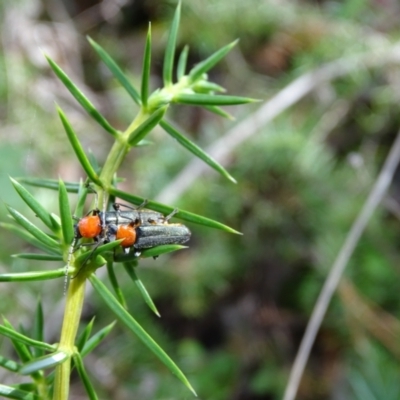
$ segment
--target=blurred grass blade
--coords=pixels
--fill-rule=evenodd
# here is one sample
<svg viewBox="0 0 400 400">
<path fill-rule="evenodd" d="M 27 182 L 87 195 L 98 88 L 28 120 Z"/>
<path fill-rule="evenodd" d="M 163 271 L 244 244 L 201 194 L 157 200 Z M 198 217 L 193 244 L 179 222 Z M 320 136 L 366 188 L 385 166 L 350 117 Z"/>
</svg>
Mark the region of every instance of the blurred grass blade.
<svg viewBox="0 0 400 400">
<path fill-rule="evenodd" d="M 46 280 L 55 279 L 65 276 L 65 269 L 63 268 L 61 269 L 46 271 L 29 272 L 19 273 L 10 273 L 0 274 L 0 282 L 16 282 L 31 281 Z"/>
<path fill-rule="evenodd" d="M 89 100 L 71 80 L 63 70 L 48 56 L 46 56 L 47 61 L 49 62 L 50 66 L 54 72 L 57 76 L 63 83 L 70 92 L 92 118 L 108 132 L 115 137 L 119 136 L 119 132 L 111 126 L 108 122 L 94 106 Z"/>
<path fill-rule="evenodd" d="M 149 23 L 148 32 L 146 42 L 145 50 L 144 54 L 142 79 L 141 88 L 141 95 L 142 103 L 145 110 L 147 106 L 149 88 L 149 84 L 151 64 L 151 23 Z"/>
<path fill-rule="evenodd" d="M 174 216 L 175 217 L 182 220 L 222 230 L 231 233 L 237 234 L 241 234 L 241 233 L 223 224 L 205 217 L 183 210 L 179 210 Z M 113 187 L 109 188 L 109 193 L 119 198 L 136 205 L 141 205 L 146 199 L 122 191 Z M 146 203 L 146 208 L 156 211 L 160 212 L 166 215 L 170 214 L 175 208 L 154 201 L 148 200 Z"/>
<path fill-rule="evenodd" d="M 59 209 L 60 213 L 62 230 L 63 234 L 63 241 L 65 246 L 70 246 L 75 237 L 71 212 L 69 202 L 68 195 L 64 184 L 61 179 L 59 182 Z"/>
<path fill-rule="evenodd" d="M 24 217 L 24 216 L 7 204 L 6 206 L 11 215 L 17 223 L 29 232 L 33 236 L 39 241 L 50 248 L 59 249 L 59 244 L 55 240 L 50 237 Z"/>
<path fill-rule="evenodd" d="M 82 167 L 88 176 L 90 180 L 91 180 L 99 186 L 102 187 L 102 183 L 97 174 L 93 168 L 87 157 L 77 136 L 67 118 L 61 108 L 57 107 L 57 110 L 65 131 L 75 153 Z"/>
<path fill-rule="evenodd" d="M 172 76 L 174 61 L 176 45 L 178 31 L 179 27 L 181 10 L 181 1 L 179 1 L 177 6 L 171 26 L 166 47 L 164 58 L 163 73 L 163 80 L 165 88 L 172 85 Z"/>
<path fill-rule="evenodd" d="M 74 363 L 76 367 L 78 373 L 81 379 L 86 391 L 89 400 L 98 400 L 98 397 L 90 380 L 89 376 L 88 376 L 86 371 L 81 357 L 79 353 L 75 353 L 73 356 Z"/>
<path fill-rule="evenodd" d="M 9 231 L 17 235 L 24 240 L 41 250 L 46 252 L 51 255 L 61 255 L 60 248 L 56 249 L 45 245 L 34 237 L 24 229 L 12 224 L 6 223 L 0 223 L 0 227 Z"/>
<path fill-rule="evenodd" d="M 122 86 L 128 93 L 135 102 L 140 106 L 141 102 L 139 94 L 136 90 L 132 85 L 129 80 L 116 63 L 106 51 L 97 43 L 92 39 L 89 36 L 88 39 L 91 45 L 108 68 L 116 79 L 117 79 Z"/>
<path fill-rule="evenodd" d="M 46 210 L 44 208 L 19 182 L 10 177 L 10 179 L 15 189 L 26 204 L 30 207 L 37 217 L 39 217 L 44 224 L 55 233 L 59 232 L 60 226 L 56 225 L 51 217 L 50 213 Z"/>
<path fill-rule="evenodd" d="M 203 105 L 212 106 L 226 106 L 243 104 L 261 101 L 256 99 L 248 98 L 237 96 L 221 95 L 199 94 L 191 94 L 179 93 L 173 96 L 173 102 L 190 105 L 205 106 Z"/>
<path fill-rule="evenodd" d="M 35 394 L 13 387 L 0 384 L 0 396 L 6 398 L 20 400 L 40 400 L 39 396 Z"/>
<path fill-rule="evenodd" d="M 55 346 L 46 343 L 41 341 L 32 339 L 29 337 L 22 334 L 17 331 L 7 322 L 7 326 L 0 325 L 0 334 L 9 338 L 17 341 L 26 345 L 31 346 L 42 349 L 48 351 L 55 351 Z"/>
<path fill-rule="evenodd" d="M 178 61 L 177 72 L 177 78 L 178 82 L 185 74 L 187 65 L 188 54 L 189 50 L 189 46 L 187 45 L 185 45 L 181 53 Z"/>
<path fill-rule="evenodd" d="M 139 290 L 144 300 L 151 310 L 160 318 L 160 314 L 157 309 L 154 303 L 145 287 L 141 281 L 137 276 L 134 268 L 131 263 L 127 262 L 123 264 L 126 271 L 130 277 L 134 282 Z"/>
<path fill-rule="evenodd" d="M 69 357 L 68 354 L 59 350 L 55 352 L 33 360 L 24 364 L 21 368 L 19 372 L 23 375 L 29 375 L 36 372 L 54 367 L 62 363 Z"/>
<path fill-rule="evenodd" d="M 127 254 L 121 253 L 115 255 L 114 260 L 116 262 L 130 262 L 137 261 L 138 258 L 144 258 L 157 257 L 161 255 L 180 250 L 188 248 L 187 246 L 178 245 L 174 244 L 167 245 L 161 245 L 146 249 L 141 251 L 140 256 L 135 255 L 135 252 L 131 252 Z"/>
<path fill-rule="evenodd" d="M 101 343 L 106 336 L 110 333 L 114 326 L 115 326 L 116 322 L 115 321 L 103 328 L 89 339 L 85 344 L 81 352 L 81 356 L 84 357 L 88 354 Z"/>
<path fill-rule="evenodd" d="M 76 346 L 79 352 L 81 352 L 86 343 L 90 336 L 93 326 L 95 318 L 94 316 L 85 328 L 81 333 L 76 341 Z"/>
<path fill-rule="evenodd" d="M 36 340 L 36 341 L 43 342 L 44 334 L 43 327 L 44 329 L 44 321 L 42 304 L 40 300 L 39 300 L 37 304 L 32 332 L 32 338 Z M 43 356 L 44 352 L 42 348 L 34 347 L 33 350 L 35 357 L 39 357 Z"/>
<path fill-rule="evenodd" d="M 108 261 L 107 264 L 107 270 L 110 281 L 113 288 L 116 296 L 120 304 L 126 309 L 127 309 L 127 304 L 125 298 L 121 289 L 118 283 L 115 273 L 113 263 L 112 261 Z"/>
<path fill-rule="evenodd" d="M 188 74 L 192 83 L 199 79 L 202 75 L 208 71 L 218 63 L 221 59 L 225 57 L 228 52 L 238 43 L 238 39 L 223 47 L 214 53 L 206 59 L 196 65 Z"/>
<path fill-rule="evenodd" d="M 0 366 L 3 368 L 8 370 L 12 372 L 16 372 L 19 370 L 20 366 L 21 365 L 12 360 L 6 358 L 2 356 L 0 356 Z"/>
<path fill-rule="evenodd" d="M 31 186 L 49 189 L 54 190 L 59 190 L 59 181 L 56 179 L 28 178 L 30 177 L 20 177 L 15 179 L 19 182 L 21 182 L 27 184 Z M 64 182 L 65 185 L 68 193 L 78 193 L 79 187 L 79 183 L 71 182 Z"/>
<path fill-rule="evenodd" d="M 138 143 L 160 122 L 164 115 L 166 111 L 167 107 L 162 107 L 157 110 L 150 115 L 148 119 L 147 119 L 132 132 L 129 137 L 128 141 L 129 145 L 134 146 Z"/>
<path fill-rule="evenodd" d="M 89 278 L 89 279 L 95 290 L 105 302 L 110 309 L 120 320 L 128 328 L 162 361 L 173 374 L 176 375 L 181 382 L 195 394 L 194 390 L 185 376 L 182 372 L 172 360 L 164 351 L 147 333 L 139 324 L 119 303 L 103 283 L 93 274 Z"/>
<path fill-rule="evenodd" d="M 39 254 L 37 253 L 20 253 L 18 254 L 13 254 L 11 257 L 15 258 L 26 259 L 42 261 L 63 261 L 63 257 L 60 255 Z"/>
<path fill-rule="evenodd" d="M 220 165 L 217 161 L 207 154 L 207 153 L 194 143 L 188 139 L 170 124 L 163 120 L 160 123 L 160 125 L 166 132 L 180 143 L 184 147 L 211 167 L 233 183 L 237 183 L 235 179 L 228 173 L 225 168 Z"/>
<path fill-rule="evenodd" d="M 203 106 L 205 109 L 215 114 L 228 119 L 233 120 L 236 118 L 229 113 L 217 106 Z"/>
</svg>

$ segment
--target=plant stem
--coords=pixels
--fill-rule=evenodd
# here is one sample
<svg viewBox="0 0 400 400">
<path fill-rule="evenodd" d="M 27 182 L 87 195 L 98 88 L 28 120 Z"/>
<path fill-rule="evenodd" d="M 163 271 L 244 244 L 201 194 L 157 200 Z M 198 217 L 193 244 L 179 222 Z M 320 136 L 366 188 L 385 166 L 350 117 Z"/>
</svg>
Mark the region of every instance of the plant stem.
<svg viewBox="0 0 400 400">
<path fill-rule="evenodd" d="M 64 362 L 56 367 L 53 400 L 68 400 L 71 368 L 71 358 L 75 350 L 74 345 L 77 332 L 79 325 L 84 298 L 85 282 L 89 273 L 94 271 L 86 264 L 86 271 L 83 271 L 71 279 L 67 294 L 66 305 L 60 341 L 58 349 L 69 355 L 68 359 Z M 126 130 L 119 136 L 118 136 L 109 153 L 101 173 L 100 178 L 103 183 L 105 191 L 100 188 L 96 188 L 99 194 L 98 200 L 100 205 L 103 204 L 104 196 L 107 196 L 107 188 L 111 183 L 115 174 L 129 150 L 128 138 L 133 131 L 151 115 L 141 110 Z"/>
<path fill-rule="evenodd" d="M 114 175 L 118 169 L 126 155 L 129 151 L 130 147 L 127 142 L 130 134 L 142 123 L 150 116 L 144 113 L 142 109 L 138 114 L 126 130 L 117 139 L 114 143 L 104 164 L 100 177 L 101 181 L 105 184 L 105 188 L 110 185 L 113 179 Z M 100 190 L 99 199 L 99 204 L 102 204 L 103 198 L 102 190 Z"/>
<path fill-rule="evenodd" d="M 56 367 L 53 400 L 68 400 L 70 378 L 71 362 L 71 357 L 74 351 L 74 345 L 82 310 L 85 290 L 86 274 L 82 273 L 77 275 L 74 279 L 71 279 L 67 295 L 65 311 L 60 341 L 58 349 L 70 355 L 66 361 Z"/>
</svg>

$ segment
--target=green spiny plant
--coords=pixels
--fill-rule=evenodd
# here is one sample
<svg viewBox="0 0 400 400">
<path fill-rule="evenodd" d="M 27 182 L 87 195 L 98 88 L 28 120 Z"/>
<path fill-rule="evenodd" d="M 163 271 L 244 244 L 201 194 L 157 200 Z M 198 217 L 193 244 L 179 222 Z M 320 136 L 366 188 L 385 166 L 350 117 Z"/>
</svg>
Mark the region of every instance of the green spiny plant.
<svg viewBox="0 0 400 400">
<path fill-rule="evenodd" d="M 10 371 L 31 377 L 31 382 L 10 386 L 0 385 L 0 395 L 7 398 L 22 399 L 52 399 L 62 400 L 68 398 L 71 372 L 75 367 L 91 400 L 98 398 L 83 362 L 84 357 L 96 347 L 113 328 L 114 322 L 92 335 L 93 320 L 77 335 L 84 298 L 85 285 L 87 280 L 117 318 L 131 331 L 195 394 L 193 389 L 182 371 L 129 313 L 126 309 L 126 303 L 114 273 L 113 264 L 117 259 L 114 251 L 121 241 L 116 241 L 98 245 L 93 251 L 82 246 L 73 252 L 72 245 L 76 239 L 72 216 L 83 216 L 86 197 L 91 187 L 98 195 L 98 204 L 107 204 L 110 198 L 119 198 L 136 205 L 141 205 L 145 199 L 116 189 L 117 172 L 127 153 L 142 144 L 146 136 L 158 125 L 194 155 L 231 181 L 236 182 L 221 165 L 164 119 L 167 109 L 174 103 L 201 106 L 212 112 L 224 117 L 231 118 L 220 106 L 248 103 L 255 100 L 241 97 L 221 95 L 224 89 L 208 80 L 207 72 L 231 50 L 236 41 L 222 48 L 186 73 L 188 48 L 184 48 L 177 63 L 176 82 L 172 79 L 177 35 L 180 18 L 180 4 L 177 5 L 166 48 L 163 70 L 163 87 L 150 94 L 149 87 L 151 56 L 151 30 L 149 26 L 144 55 L 142 80 L 140 92 L 135 89 L 126 76 L 107 52 L 89 37 L 90 44 L 114 76 L 139 107 L 139 111 L 125 131 L 120 131 L 113 127 L 51 58 L 46 57 L 53 71 L 89 115 L 107 132 L 114 138 L 114 142 L 103 166 L 99 169 L 86 154 L 72 126 L 64 112 L 58 107 L 58 113 L 67 136 L 77 158 L 87 175 L 86 182 L 72 183 L 47 179 L 22 178 L 17 180 L 12 179 L 12 184 L 19 195 L 46 227 L 46 231 L 39 228 L 11 206 L 6 206 L 16 224 L 0 224 L 5 228 L 20 236 L 44 253 L 22 253 L 14 256 L 32 260 L 64 262 L 64 266 L 58 269 L 0 275 L 0 281 L 20 282 L 61 278 L 66 274 L 66 263 L 69 267 L 67 273 L 70 280 L 67 293 L 64 317 L 59 343 L 49 344 L 44 341 L 44 320 L 41 302 L 38 303 L 31 336 L 15 328 L 5 318 L 0 333 L 10 339 L 19 358 L 19 363 L 0 356 L 0 365 Z M 58 191 L 60 216 L 49 213 L 21 183 Z M 126 271 L 136 283 L 142 296 L 153 312 L 158 312 L 149 294 L 136 274 L 137 255 L 120 256 Z M 180 219 L 233 233 L 239 232 L 221 223 L 180 209 L 175 216 Z M 143 251 L 140 257 L 152 257 L 183 248 L 183 246 L 174 244 L 154 247 Z M 95 270 L 105 265 L 107 269 L 115 294 L 111 293 L 95 274 Z M 171 213 L 175 208 L 148 200 L 145 207 L 164 214 Z M 78 193 L 77 206 L 72 214 L 67 193 Z"/>
</svg>

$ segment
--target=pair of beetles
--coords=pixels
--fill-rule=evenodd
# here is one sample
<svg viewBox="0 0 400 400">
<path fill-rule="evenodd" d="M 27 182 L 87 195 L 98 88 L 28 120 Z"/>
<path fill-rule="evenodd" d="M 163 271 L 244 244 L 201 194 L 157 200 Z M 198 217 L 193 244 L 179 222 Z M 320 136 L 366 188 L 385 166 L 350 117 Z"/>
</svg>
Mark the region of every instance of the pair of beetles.
<svg viewBox="0 0 400 400">
<path fill-rule="evenodd" d="M 137 208 L 132 208 L 128 206 L 117 203 L 113 205 L 114 211 L 101 211 L 97 209 L 92 210 L 75 224 L 75 238 L 72 248 L 80 238 L 92 239 L 100 245 L 117 240 L 122 240 L 120 244 L 126 254 L 133 250 L 135 256 L 139 256 L 142 250 L 161 245 L 176 244 L 182 244 L 186 242 L 190 239 L 191 233 L 186 226 L 178 223 L 169 223 L 169 221 L 178 211 L 176 210 L 166 217 L 162 213 L 144 209 L 140 206 Z M 130 209 L 126 211 L 121 211 L 121 205 Z"/>
</svg>

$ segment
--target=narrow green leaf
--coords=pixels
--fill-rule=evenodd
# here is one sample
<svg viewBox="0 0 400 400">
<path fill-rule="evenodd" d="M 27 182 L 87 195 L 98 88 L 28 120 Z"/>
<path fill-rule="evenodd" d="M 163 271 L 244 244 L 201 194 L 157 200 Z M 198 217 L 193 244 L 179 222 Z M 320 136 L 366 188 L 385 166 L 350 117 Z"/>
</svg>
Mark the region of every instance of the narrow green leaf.
<svg viewBox="0 0 400 400">
<path fill-rule="evenodd" d="M 179 1 L 175 12 L 170 31 L 167 43 L 166 48 L 164 59 L 163 72 L 163 78 L 164 86 L 168 87 L 168 86 L 172 85 L 172 74 L 174 61 L 176 44 L 178 31 L 179 27 L 181 10 L 181 2 Z"/>
<path fill-rule="evenodd" d="M 74 230 L 68 196 L 65 186 L 62 180 L 60 178 L 59 185 L 59 208 L 62 226 L 63 238 L 64 245 L 70 246 L 74 238 Z"/>
<path fill-rule="evenodd" d="M 81 356 L 84 357 L 88 354 L 101 343 L 106 336 L 110 333 L 114 326 L 115 326 L 116 322 L 115 321 L 103 328 L 89 339 L 85 344 L 81 352 Z"/>
<path fill-rule="evenodd" d="M 213 94 L 214 92 L 218 92 L 222 93 L 227 92 L 225 88 L 213 82 L 208 81 L 203 79 L 198 81 L 192 86 L 192 89 L 197 93 L 205 93 L 205 94 L 209 93 Z"/>
<path fill-rule="evenodd" d="M 178 82 L 185 74 L 187 65 L 188 54 L 189 50 L 189 46 L 187 45 L 185 45 L 181 53 L 178 61 L 177 72 L 177 78 Z"/>
<path fill-rule="evenodd" d="M 151 141 L 144 139 L 146 140 L 141 140 L 140 142 L 135 145 L 135 147 L 143 147 L 147 146 L 152 145 L 155 143 Z"/>
<path fill-rule="evenodd" d="M 31 186 L 44 188 L 54 190 L 59 190 L 59 181 L 56 179 L 28 178 L 30 177 L 20 177 L 15 179 L 18 181 L 27 184 Z M 79 183 L 71 182 L 64 182 L 65 185 L 68 193 L 78 193 L 79 187 Z"/>
<path fill-rule="evenodd" d="M 108 261 L 107 264 L 107 270 L 110 281 L 113 288 L 116 296 L 121 305 L 126 309 L 127 309 L 127 304 L 125 298 L 121 289 L 118 283 L 115 273 L 112 261 Z"/>
<path fill-rule="evenodd" d="M 4 326 L 0 325 L 0 334 L 10 338 L 15 350 L 19 357 L 22 362 L 27 362 L 31 360 L 32 356 L 26 344 L 26 340 L 31 338 L 29 338 L 16 331 L 12 325 L 7 319 L 3 317 Z"/>
<path fill-rule="evenodd" d="M 0 325 L 0 334 L 9 338 L 13 340 L 15 340 L 26 345 L 31 346 L 42 349 L 48 351 L 54 351 L 56 346 L 50 345 L 42 341 L 36 340 L 33 339 L 16 331 L 14 328 L 12 328 L 10 324 L 6 324 L 10 326 L 6 326 Z"/>
<path fill-rule="evenodd" d="M 36 341 L 43 342 L 44 338 L 44 331 L 43 333 L 44 323 L 43 310 L 42 305 L 40 300 L 39 300 L 37 305 L 36 310 L 32 332 L 32 338 L 36 340 Z M 42 348 L 36 347 L 34 347 L 33 350 L 35 357 L 39 357 L 43 356 L 44 352 Z"/>
<path fill-rule="evenodd" d="M 88 40 L 94 49 L 108 68 L 116 79 L 119 81 L 122 86 L 136 103 L 139 105 L 141 104 L 140 96 L 136 90 L 132 85 L 129 80 L 119 67 L 107 52 L 97 43 L 88 36 Z"/>
<path fill-rule="evenodd" d="M 74 217 L 82 217 L 83 215 L 86 202 L 86 199 L 89 192 L 89 183 L 88 181 L 82 182 L 81 180 L 78 193 L 78 198 L 74 214 Z"/>
<path fill-rule="evenodd" d="M 13 254 L 11 257 L 15 258 L 26 259 L 42 261 L 63 261 L 63 257 L 60 255 L 39 254 L 37 253 L 20 253 L 18 254 Z"/>
<path fill-rule="evenodd" d="M 151 310 L 160 318 L 160 314 L 157 309 L 147 290 L 142 282 L 137 276 L 134 268 L 131 263 L 123 263 L 124 267 L 126 271 L 130 277 L 134 282 L 139 290 L 144 300 Z"/>
<path fill-rule="evenodd" d="M 205 109 L 215 114 L 228 119 L 233 120 L 236 118 L 229 113 L 219 107 L 215 106 L 203 106 Z"/>
<path fill-rule="evenodd" d="M 167 354 L 164 351 L 148 334 L 139 324 L 119 303 L 103 283 L 93 274 L 89 278 L 89 279 L 94 288 L 101 298 L 103 299 L 110 309 L 120 320 L 129 329 L 163 362 L 172 373 L 178 377 L 178 379 L 196 395 L 196 393 L 183 373 Z"/>
<path fill-rule="evenodd" d="M 59 249 L 59 244 L 53 239 L 38 228 L 28 220 L 21 214 L 10 206 L 6 205 L 7 208 L 11 215 L 17 223 L 29 232 L 29 233 L 46 246 L 51 247 L 49 248 Z"/>
<path fill-rule="evenodd" d="M 132 132 L 129 137 L 128 141 L 129 145 L 134 146 L 142 140 L 162 119 L 166 111 L 167 107 L 162 107 L 157 110 L 150 115 L 148 119 L 147 119 Z"/>
<path fill-rule="evenodd" d="M 46 238 L 46 243 L 31 234 L 31 232 L 27 231 L 25 225 L 22 229 L 12 224 L 0 223 L 1 227 L 10 231 L 16 234 L 28 242 L 40 249 L 52 255 L 56 255 L 60 254 L 60 250 L 58 246 L 57 249 L 54 245 L 55 241 L 44 233 L 42 231 L 42 235 Z M 51 246 L 48 244 L 51 243 Z M 39 228 L 34 227 L 37 229 Z"/>
<path fill-rule="evenodd" d="M 27 330 L 20 321 L 19 326 L 19 333 L 20 333 L 25 336 L 28 336 L 28 334 Z"/>
<path fill-rule="evenodd" d="M 123 239 L 119 239 L 121 240 L 116 240 L 112 242 L 104 244 L 96 248 L 93 253 L 93 256 L 96 256 L 108 252 L 112 251 L 119 246 Z"/>
<path fill-rule="evenodd" d="M 238 40 L 235 41 L 223 47 L 201 62 L 194 67 L 189 73 L 189 76 L 192 83 L 199 79 L 202 75 L 208 71 L 215 65 L 223 58 L 224 58 L 229 51 L 237 44 Z"/>
<path fill-rule="evenodd" d="M 6 223 L 0 223 L 0 227 L 1 227 L 17 235 L 21 238 L 37 248 L 50 254 L 51 255 L 60 255 L 60 248 L 56 249 L 45 245 L 34 237 L 24 229 L 12 224 Z"/>
<path fill-rule="evenodd" d="M 89 377 L 86 371 L 81 357 L 79 353 L 74 353 L 73 358 L 76 368 L 84 386 L 89 399 L 92 400 L 96 400 L 99 398 L 98 397 L 91 382 Z"/>
<path fill-rule="evenodd" d="M 81 333 L 76 341 L 76 346 L 79 352 L 81 352 L 86 343 L 90 336 L 93 326 L 95 318 L 94 316 L 85 328 Z"/>
<path fill-rule="evenodd" d="M 149 25 L 144 55 L 143 66 L 142 80 L 141 87 L 141 97 L 143 106 L 146 110 L 149 90 L 150 68 L 151 68 L 151 22 Z"/>
<path fill-rule="evenodd" d="M 61 269 L 46 271 L 29 272 L 21 273 L 10 273 L 0 274 L 0 282 L 15 282 L 32 281 L 45 280 L 56 279 L 64 276 L 65 272 L 64 268 Z"/>
<path fill-rule="evenodd" d="M 255 102 L 261 101 L 256 99 L 248 98 L 237 96 L 220 95 L 202 94 L 191 94 L 179 93 L 173 96 L 173 102 L 184 104 L 202 106 L 206 105 L 211 106 L 213 105 L 218 106 L 223 106 L 236 105 Z"/>
<path fill-rule="evenodd" d="M 26 391 L 34 392 L 36 390 L 36 386 L 35 383 L 31 382 L 25 382 L 27 383 L 13 384 L 14 389 L 15 388 L 20 389 Z"/>
<path fill-rule="evenodd" d="M 97 185 L 101 187 L 103 186 L 101 181 L 88 159 L 78 138 L 66 116 L 61 108 L 57 107 L 57 110 L 65 131 L 75 153 L 82 167 L 88 176 L 90 180 L 97 184 Z"/>
<path fill-rule="evenodd" d="M 180 143 L 184 147 L 197 157 L 202 160 L 212 168 L 218 172 L 223 176 L 232 182 L 237 183 L 235 179 L 228 173 L 225 168 L 198 146 L 187 138 L 175 128 L 164 120 L 160 121 L 160 125 L 166 132 Z"/>
<path fill-rule="evenodd" d="M 19 389 L 9 386 L 1 384 L 0 385 L 0 396 L 6 398 L 20 400 L 40 400 L 38 395 Z"/>
<path fill-rule="evenodd" d="M 37 217 L 39 217 L 44 224 L 50 229 L 54 232 L 57 233 L 60 227 L 55 225 L 54 221 L 51 217 L 50 213 L 46 210 L 44 208 L 20 183 L 10 177 L 10 179 L 15 189 L 28 206 L 30 207 Z"/>
<path fill-rule="evenodd" d="M 174 215 L 176 218 L 190 222 L 222 230 L 227 232 L 241 235 L 241 233 L 225 225 L 218 222 L 202 216 L 183 210 L 179 210 L 177 214 Z M 109 193 L 119 198 L 136 205 L 141 205 L 146 199 L 122 191 L 110 186 Z M 166 215 L 170 214 L 175 208 L 153 201 L 149 200 L 146 203 L 146 208 L 156 211 L 160 212 Z"/>
<path fill-rule="evenodd" d="M 83 263 L 89 262 L 89 259 L 93 260 L 94 259 L 99 255 L 107 252 L 111 252 L 114 248 L 118 247 L 123 240 L 124 239 L 120 239 L 120 240 L 113 241 L 99 246 L 95 242 L 94 245 L 98 247 L 96 247 L 79 255 L 75 260 L 77 265 L 81 265 Z"/>
<path fill-rule="evenodd" d="M 20 369 L 20 374 L 25 375 L 29 375 L 36 372 L 54 367 L 64 362 L 69 357 L 68 354 L 62 351 L 58 350 L 58 351 L 52 353 L 35 359 L 24 364 Z"/>
<path fill-rule="evenodd" d="M 2 356 L 0 356 L 0 366 L 8 370 L 13 372 L 17 372 L 19 369 L 21 365 L 12 360 L 6 358 Z"/>
<path fill-rule="evenodd" d="M 139 256 L 135 255 L 135 252 L 131 252 L 127 254 L 121 253 L 114 255 L 114 262 L 132 262 L 136 260 L 140 257 L 141 258 L 149 258 L 151 257 L 156 258 L 161 255 L 180 250 L 188 248 L 187 246 L 178 245 L 174 244 L 167 245 L 162 245 L 142 250 Z"/>
<path fill-rule="evenodd" d="M 52 221 L 53 219 L 53 223 L 57 226 L 61 227 L 61 220 L 59 216 L 53 213 L 50 214 Z M 54 239 L 58 239 L 58 236 L 52 235 Z"/>
<path fill-rule="evenodd" d="M 98 174 L 101 172 L 101 169 L 97 159 L 95 155 L 91 149 L 89 147 L 87 157 L 94 171 Z"/>
<path fill-rule="evenodd" d="M 108 122 L 94 106 L 84 94 L 78 88 L 61 68 L 48 56 L 46 56 L 47 61 L 49 62 L 50 66 L 59 79 L 60 79 L 73 96 L 93 119 L 108 132 L 115 137 L 119 136 L 119 132 L 111 126 Z"/>
</svg>

